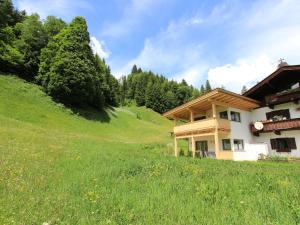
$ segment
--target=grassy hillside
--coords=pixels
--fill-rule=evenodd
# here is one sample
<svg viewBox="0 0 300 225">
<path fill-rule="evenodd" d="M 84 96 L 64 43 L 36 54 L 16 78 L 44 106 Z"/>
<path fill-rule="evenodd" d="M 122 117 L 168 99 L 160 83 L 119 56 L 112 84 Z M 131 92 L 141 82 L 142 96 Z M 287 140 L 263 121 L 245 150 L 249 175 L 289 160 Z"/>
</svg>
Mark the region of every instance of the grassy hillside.
<svg viewBox="0 0 300 225">
<path fill-rule="evenodd" d="M 168 154 L 167 144 L 172 142 L 168 134 L 172 123 L 151 110 L 135 107 L 125 107 L 105 110 L 101 113 L 91 110 L 81 110 L 75 113 L 54 102 L 39 90 L 37 86 L 25 83 L 17 78 L 0 76 L 0 224 L 41 224 L 45 222 L 52 224 L 297 224 L 300 220 L 300 164 L 249 163 L 209 160 L 194 160 L 184 157 L 177 159 Z"/>
</svg>

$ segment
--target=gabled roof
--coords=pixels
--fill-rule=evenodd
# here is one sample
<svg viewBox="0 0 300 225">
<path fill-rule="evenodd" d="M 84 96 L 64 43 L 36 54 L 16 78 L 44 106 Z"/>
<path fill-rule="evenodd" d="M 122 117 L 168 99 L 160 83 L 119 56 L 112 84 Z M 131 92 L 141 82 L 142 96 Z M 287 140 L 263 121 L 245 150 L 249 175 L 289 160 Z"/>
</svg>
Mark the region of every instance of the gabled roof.
<svg viewBox="0 0 300 225">
<path fill-rule="evenodd" d="M 271 74 L 261 81 L 254 86 L 242 95 L 261 101 L 263 101 L 265 96 L 277 93 L 284 90 L 288 89 L 292 85 L 298 82 L 300 82 L 300 65 L 290 65 L 286 66 L 283 66 L 279 68 Z"/>
<path fill-rule="evenodd" d="M 202 113 L 211 108 L 213 102 L 218 105 L 222 105 L 248 111 L 254 108 L 259 107 L 260 102 L 252 99 L 232 92 L 219 88 L 217 88 L 197 98 L 175 108 L 171 110 L 164 113 L 163 116 L 170 118 L 189 119 L 191 109 L 195 113 Z"/>
</svg>

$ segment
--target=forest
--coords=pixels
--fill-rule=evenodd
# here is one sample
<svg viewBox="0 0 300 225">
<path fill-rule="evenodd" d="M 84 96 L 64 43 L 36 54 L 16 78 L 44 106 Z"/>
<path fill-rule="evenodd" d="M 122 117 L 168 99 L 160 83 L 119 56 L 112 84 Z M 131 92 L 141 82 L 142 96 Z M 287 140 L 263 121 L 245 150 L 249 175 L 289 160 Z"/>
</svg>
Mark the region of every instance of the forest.
<svg viewBox="0 0 300 225">
<path fill-rule="evenodd" d="M 113 76 L 110 69 L 105 60 L 94 54 L 90 45 L 90 37 L 86 20 L 82 17 L 75 17 L 69 24 L 61 19 L 54 16 L 49 16 L 42 20 L 38 14 L 27 15 L 26 11 L 21 11 L 15 8 L 11 0 L 0 0 L 0 72 L 9 75 L 15 75 L 40 86 L 44 92 L 51 96 L 56 101 L 74 107 L 83 107 L 87 105 L 100 109 L 106 106 L 115 106 L 133 104 L 150 108 L 157 112 L 162 113 L 199 96 L 211 90 L 211 86 L 208 80 L 199 89 L 188 84 L 184 79 L 180 82 L 168 79 L 162 75 L 156 74 L 151 71 L 145 71 L 133 64 L 131 73 L 118 79 Z"/>
</svg>

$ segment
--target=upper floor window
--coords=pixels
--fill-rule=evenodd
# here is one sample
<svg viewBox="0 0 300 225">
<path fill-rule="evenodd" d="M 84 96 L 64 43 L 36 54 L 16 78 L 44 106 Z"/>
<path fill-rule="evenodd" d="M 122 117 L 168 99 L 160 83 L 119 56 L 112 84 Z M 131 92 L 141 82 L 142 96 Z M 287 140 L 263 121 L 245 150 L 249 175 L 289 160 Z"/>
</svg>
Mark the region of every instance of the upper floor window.
<svg viewBox="0 0 300 225">
<path fill-rule="evenodd" d="M 266 116 L 267 120 L 279 121 L 282 120 L 286 119 L 290 119 L 290 114 L 289 109 L 285 109 L 281 110 L 277 110 L 270 112 L 266 113 Z"/>
<path fill-rule="evenodd" d="M 227 111 L 224 111 L 219 113 L 221 119 L 228 119 L 228 115 Z"/>
<path fill-rule="evenodd" d="M 244 143 L 242 139 L 234 139 L 234 150 L 244 150 Z"/>
<path fill-rule="evenodd" d="M 231 111 L 230 113 L 231 117 L 231 121 L 241 122 L 241 117 L 239 112 L 237 112 Z"/>
</svg>

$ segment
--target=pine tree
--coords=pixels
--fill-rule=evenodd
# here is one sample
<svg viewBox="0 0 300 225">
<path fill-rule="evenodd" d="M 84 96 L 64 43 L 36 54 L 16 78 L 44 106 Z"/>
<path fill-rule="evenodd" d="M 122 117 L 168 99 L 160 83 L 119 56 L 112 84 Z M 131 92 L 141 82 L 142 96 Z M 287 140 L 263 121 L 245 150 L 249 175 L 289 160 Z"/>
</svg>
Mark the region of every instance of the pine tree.
<svg viewBox="0 0 300 225">
<path fill-rule="evenodd" d="M 136 86 L 135 92 L 135 96 L 134 98 L 138 106 L 144 106 L 145 104 L 145 99 L 147 83 L 147 79 L 145 74 L 143 73 L 139 73 L 138 76 L 137 82 L 135 88 Z"/>
<path fill-rule="evenodd" d="M 19 11 L 16 9 L 15 9 L 11 0 L 0 0 L 0 29 L 1 29 L 7 26 L 13 26 L 17 23 L 23 21 L 24 18 L 26 14 L 25 15 L 25 11 Z"/>
<path fill-rule="evenodd" d="M 245 92 L 247 92 L 247 88 L 244 84 L 241 91 L 242 96 Z"/>
<path fill-rule="evenodd" d="M 126 95 L 128 88 L 127 84 L 127 80 L 126 76 L 122 76 L 120 79 L 120 94 L 119 101 L 121 105 L 125 105 L 126 97 Z"/>
<path fill-rule="evenodd" d="M 86 104 L 90 104 L 101 108 L 101 102 L 99 102 L 99 97 L 97 91 L 97 74 L 95 60 L 89 45 L 90 40 L 85 19 L 81 17 L 76 17 L 66 29 L 64 29 L 50 41 L 48 45 L 42 52 L 38 80 L 43 86 L 46 92 L 58 100 L 66 104 L 77 105 Z"/>
<path fill-rule="evenodd" d="M 201 85 L 200 89 L 200 93 L 201 95 L 205 94 L 205 89 L 203 85 Z"/>
<path fill-rule="evenodd" d="M 182 79 L 181 84 L 183 86 L 188 86 L 187 81 L 186 83 L 185 79 Z"/>
<path fill-rule="evenodd" d="M 205 86 L 205 92 L 208 92 L 212 90 L 209 80 L 207 80 Z"/>
<path fill-rule="evenodd" d="M 159 83 L 154 83 L 152 86 L 150 83 L 147 87 L 146 96 L 146 107 L 150 108 L 157 112 L 161 113 L 165 111 L 165 102 L 164 95 Z"/>
<path fill-rule="evenodd" d="M 135 65 L 133 65 L 131 72 L 131 74 L 137 73 L 138 71 L 137 66 Z"/>
<path fill-rule="evenodd" d="M 200 96 L 200 91 L 196 88 L 193 89 L 192 99 L 194 99 Z"/>
</svg>

